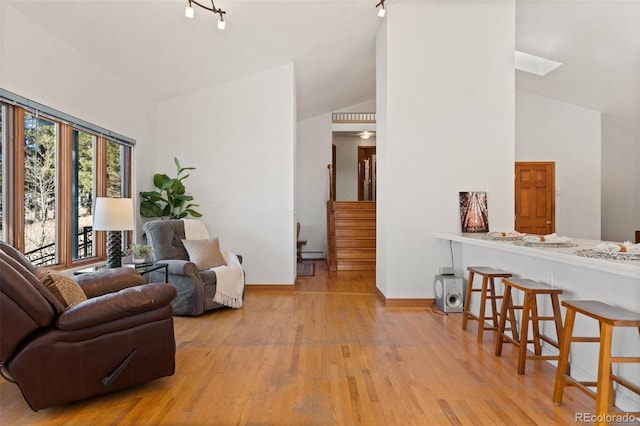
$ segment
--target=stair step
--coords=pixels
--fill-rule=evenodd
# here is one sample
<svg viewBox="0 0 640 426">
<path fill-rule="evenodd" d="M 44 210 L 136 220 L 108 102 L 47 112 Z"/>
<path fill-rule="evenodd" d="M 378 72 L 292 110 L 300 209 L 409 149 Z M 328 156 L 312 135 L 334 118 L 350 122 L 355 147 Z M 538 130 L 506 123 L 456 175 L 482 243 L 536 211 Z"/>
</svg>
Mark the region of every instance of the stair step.
<svg viewBox="0 0 640 426">
<path fill-rule="evenodd" d="M 336 241 L 340 239 L 375 239 L 376 235 L 376 229 L 335 229 L 335 235 Z"/>
<path fill-rule="evenodd" d="M 334 212 L 336 220 L 349 219 L 374 219 L 375 221 L 376 215 L 376 210 L 339 210 Z"/>
<path fill-rule="evenodd" d="M 337 239 L 335 242 L 337 249 L 350 248 L 371 249 L 375 250 L 376 246 L 376 241 L 373 237 L 368 239 Z"/>
<path fill-rule="evenodd" d="M 335 224 L 336 229 L 376 229 L 376 219 L 336 219 Z"/>
<path fill-rule="evenodd" d="M 375 270 L 375 262 L 366 263 L 350 262 L 337 262 L 337 271 L 361 271 L 365 270 L 368 271 Z"/>
<path fill-rule="evenodd" d="M 338 261 L 345 260 L 371 260 L 375 261 L 376 257 L 376 253 L 375 249 L 366 249 L 364 250 L 358 250 L 360 251 L 352 250 L 337 250 L 336 256 Z"/>
</svg>

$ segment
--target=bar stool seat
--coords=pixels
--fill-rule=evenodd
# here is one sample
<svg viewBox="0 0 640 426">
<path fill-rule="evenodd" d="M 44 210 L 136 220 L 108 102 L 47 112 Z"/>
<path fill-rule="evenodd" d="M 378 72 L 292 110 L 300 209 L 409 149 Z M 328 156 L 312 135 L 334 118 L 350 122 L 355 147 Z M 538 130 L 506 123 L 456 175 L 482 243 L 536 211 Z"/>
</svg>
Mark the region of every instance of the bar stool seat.
<svg viewBox="0 0 640 426">
<path fill-rule="evenodd" d="M 482 344 L 484 330 L 498 330 L 498 318 L 499 314 L 496 301 L 504 297 L 496 294 L 494 278 L 508 278 L 513 275 L 509 272 L 498 270 L 491 267 L 481 266 L 471 266 L 466 269 L 469 271 L 462 323 L 462 330 L 466 330 L 468 320 L 473 319 L 478 321 L 477 341 Z M 470 311 L 471 295 L 474 292 L 480 292 L 480 301 L 479 314 L 475 315 Z M 482 283 L 481 288 L 473 288 L 473 281 L 476 274 L 482 276 Z M 491 305 L 491 316 L 486 318 L 486 305 L 489 301 Z M 491 320 L 494 326 L 486 326 L 485 320 Z"/>
<path fill-rule="evenodd" d="M 596 400 L 596 424 L 605 425 L 609 404 L 613 405 L 615 401 L 613 386 L 615 382 L 640 395 L 640 387 L 612 373 L 612 363 L 640 363 L 640 356 L 624 357 L 620 356 L 612 357 L 611 352 L 613 327 L 637 327 L 640 334 L 640 313 L 634 312 L 597 301 L 565 301 L 561 305 L 567 308 L 564 326 L 564 334 L 561 342 L 560 357 L 556 374 L 553 396 L 553 402 L 558 405 L 562 404 L 564 386 L 574 386 Z M 571 377 L 568 371 L 570 350 L 572 342 L 591 342 L 600 343 L 597 382 L 579 381 Z M 576 312 L 599 321 L 600 337 L 573 337 L 573 330 Z M 590 387 L 596 387 L 596 391 L 591 390 Z M 627 413 L 635 415 L 640 415 L 640 413 Z"/>
<path fill-rule="evenodd" d="M 563 294 L 561 290 L 533 280 L 518 278 L 504 278 L 502 281 L 505 287 L 496 343 L 495 356 L 501 356 L 503 343 L 511 343 L 518 347 L 518 363 L 517 372 L 520 376 L 525 374 L 526 363 L 527 359 L 548 360 L 559 360 L 559 355 L 542 355 L 542 347 L 541 340 L 559 349 L 559 344 L 562 333 L 562 320 L 558 295 Z M 537 295 L 549 295 L 552 308 L 553 316 L 538 316 Z M 540 332 L 540 321 L 554 321 L 557 340 L 553 340 Z M 514 305 L 512 292 L 513 288 L 524 293 L 522 305 Z M 521 327 L 519 332 L 515 315 L 516 310 L 522 310 Z M 530 342 L 534 344 L 534 355 L 528 354 L 527 347 Z M 532 331 L 532 340 L 528 338 L 530 324 Z M 506 328 L 507 319 L 510 323 L 510 329 Z M 507 335 L 505 330 L 511 330 L 511 336 Z"/>
</svg>

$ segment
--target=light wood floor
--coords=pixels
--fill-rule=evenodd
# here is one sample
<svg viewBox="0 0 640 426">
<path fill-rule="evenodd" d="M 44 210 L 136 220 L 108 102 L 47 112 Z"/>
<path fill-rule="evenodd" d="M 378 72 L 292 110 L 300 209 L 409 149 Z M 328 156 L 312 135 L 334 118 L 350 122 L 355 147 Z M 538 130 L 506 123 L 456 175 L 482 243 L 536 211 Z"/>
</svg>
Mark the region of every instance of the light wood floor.
<svg viewBox="0 0 640 426">
<path fill-rule="evenodd" d="M 295 291 L 248 290 L 243 309 L 212 312 L 196 318 L 175 317 L 175 334 L 177 347 L 175 375 L 123 391 L 60 407 L 32 412 L 22 398 L 16 386 L 0 380 L 0 425 L 227 425 L 238 424 L 261 425 L 432 425 L 488 424 L 527 425 L 573 424 L 575 413 L 593 413 L 594 402 L 574 388 L 566 388 L 564 405 L 554 406 L 551 399 L 555 368 L 543 361 L 528 361 L 526 377 L 516 375 L 516 356 L 510 345 L 505 346 L 502 358 L 493 355 L 493 332 L 488 332 L 484 344 L 476 344 L 474 321 L 467 332 L 461 332 L 461 314 L 442 315 L 423 308 L 385 308 L 375 294 L 375 278 L 372 272 L 327 272 L 324 262 L 317 262 L 314 277 L 299 277 Z M 432 285 L 432 277 L 424 276 L 425 286 Z"/>
</svg>

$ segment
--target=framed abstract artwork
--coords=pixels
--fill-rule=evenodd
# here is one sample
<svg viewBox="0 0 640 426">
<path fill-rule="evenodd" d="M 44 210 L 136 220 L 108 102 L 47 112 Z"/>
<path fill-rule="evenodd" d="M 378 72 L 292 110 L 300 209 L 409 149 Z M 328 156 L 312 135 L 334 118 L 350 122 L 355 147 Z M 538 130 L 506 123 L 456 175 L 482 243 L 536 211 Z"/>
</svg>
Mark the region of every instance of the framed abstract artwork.
<svg viewBox="0 0 640 426">
<path fill-rule="evenodd" d="M 469 233 L 484 233 L 489 232 L 488 210 L 487 201 L 487 192 L 459 192 L 460 216 L 462 232 Z"/>
</svg>

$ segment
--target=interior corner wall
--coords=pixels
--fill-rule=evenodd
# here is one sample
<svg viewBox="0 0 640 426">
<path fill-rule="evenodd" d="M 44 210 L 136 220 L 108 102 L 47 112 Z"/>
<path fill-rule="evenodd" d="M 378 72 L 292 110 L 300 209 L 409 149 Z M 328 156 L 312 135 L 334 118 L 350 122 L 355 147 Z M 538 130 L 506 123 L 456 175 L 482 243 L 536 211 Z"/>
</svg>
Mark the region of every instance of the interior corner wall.
<svg viewBox="0 0 640 426">
<path fill-rule="evenodd" d="M 0 1 L 0 87 L 44 105 L 136 140 L 134 152 L 134 166 L 133 195 L 137 195 L 136 182 L 151 181 L 153 172 L 148 164 L 155 162 L 155 102 L 136 89 L 126 84 L 97 64 L 58 38 L 54 37 L 6 2 Z M 142 221 L 138 220 L 138 236 Z"/>
<path fill-rule="evenodd" d="M 555 161 L 556 195 L 555 233 L 569 237 L 601 240 L 601 113 L 520 90 L 516 90 L 516 142 L 515 158 L 517 162 Z"/>
<path fill-rule="evenodd" d="M 377 127 L 378 169 L 377 288 L 388 298 L 434 298 L 433 280 L 440 266 L 450 265 L 448 249 L 435 238 L 436 232 L 460 232 L 459 191 L 488 191 L 489 226 L 493 230 L 509 230 L 513 228 L 514 185 L 513 179 L 514 155 L 514 95 L 515 2 L 458 2 L 418 3 L 390 3 L 386 17 L 386 26 L 378 36 L 378 55 L 383 37 L 385 67 L 377 69 L 378 89 L 385 92 L 378 95 L 378 117 L 383 125 Z M 493 266 L 500 267 L 498 259 Z"/>
<path fill-rule="evenodd" d="M 257 74 L 159 103 L 157 115 L 158 154 L 157 171 L 175 176 L 174 157 L 178 157 L 183 166 L 196 167 L 185 182 L 187 190 L 193 196 L 210 235 L 219 237 L 221 248 L 242 255 L 247 284 L 293 284 L 295 280 L 294 170 L 296 125 L 295 112 L 295 82 L 293 65 L 289 64 Z"/>
<path fill-rule="evenodd" d="M 326 203 L 329 198 L 329 178 L 327 165 L 331 163 L 331 147 L 332 143 L 331 134 L 331 114 L 327 113 L 322 115 L 304 120 L 297 123 L 298 136 L 297 141 L 296 194 L 296 221 L 301 223 L 300 239 L 306 240 L 307 244 L 303 248 L 303 253 L 310 253 L 304 258 L 325 258 L 327 249 Z"/>
<path fill-rule="evenodd" d="M 601 202 L 602 216 L 602 240 L 609 241 L 634 241 L 636 230 L 640 230 L 640 134 L 637 130 L 628 128 L 606 115 L 603 115 L 602 124 L 602 198 Z"/>
</svg>

